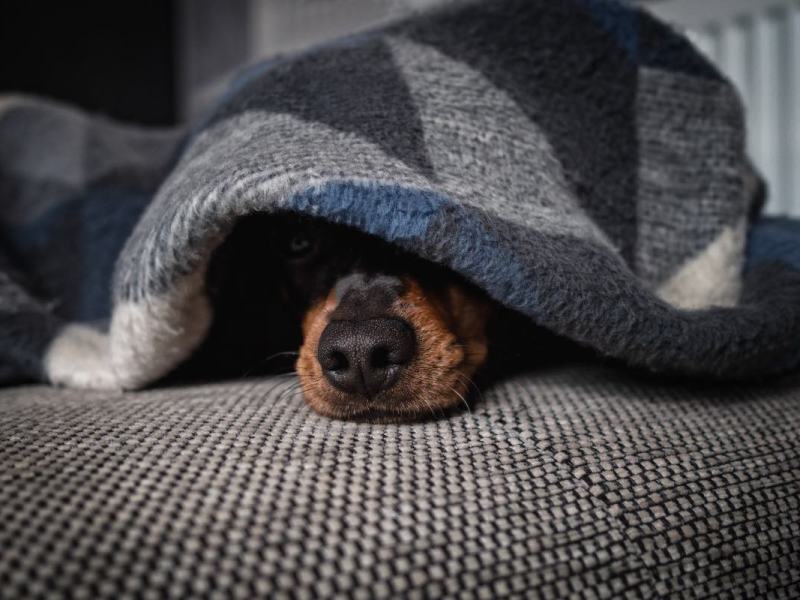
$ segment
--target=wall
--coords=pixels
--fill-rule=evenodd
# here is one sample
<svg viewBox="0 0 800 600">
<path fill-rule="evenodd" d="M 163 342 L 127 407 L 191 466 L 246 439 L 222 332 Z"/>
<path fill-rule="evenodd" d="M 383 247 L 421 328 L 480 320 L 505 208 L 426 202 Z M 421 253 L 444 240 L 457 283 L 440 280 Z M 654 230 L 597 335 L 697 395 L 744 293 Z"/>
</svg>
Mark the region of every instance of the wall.
<svg viewBox="0 0 800 600">
<path fill-rule="evenodd" d="M 225 0 L 224 5 L 217 0 L 180 0 L 180 62 L 186 65 L 186 73 L 181 83 L 182 113 L 186 120 L 196 118 L 221 91 L 232 74 L 242 66 L 276 54 L 298 50 L 346 34 L 366 29 L 401 18 L 413 12 L 436 5 L 460 0 Z"/>
<path fill-rule="evenodd" d="M 3 3 L 0 15 L 0 93 L 25 93 L 56 99 L 121 120 L 152 125 L 170 125 L 176 122 L 176 102 L 174 44 L 175 23 L 172 0 L 145 2 L 126 0 L 102 3 L 90 2 L 44 2 L 40 0 Z"/>
</svg>

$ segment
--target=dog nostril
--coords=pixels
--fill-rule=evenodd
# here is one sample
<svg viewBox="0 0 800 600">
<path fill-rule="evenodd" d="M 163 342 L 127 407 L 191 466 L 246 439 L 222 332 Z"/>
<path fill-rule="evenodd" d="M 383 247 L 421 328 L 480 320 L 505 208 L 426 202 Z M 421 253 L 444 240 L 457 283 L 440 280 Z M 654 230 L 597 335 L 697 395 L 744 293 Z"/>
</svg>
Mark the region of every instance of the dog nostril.
<svg viewBox="0 0 800 600">
<path fill-rule="evenodd" d="M 321 362 L 323 369 L 333 371 L 344 371 L 348 369 L 350 365 L 346 355 L 342 352 L 337 350 L 333 350 L 327 354 L 324 361 Z"/>
<path fill-rule="evenodd" d="M 384 346 L 378 346 L 371 351 L 369 364 L 371 368 L 378 369 L 384 369 L 390 366 L 390 351 L 388 347 Z"/>
</svg>

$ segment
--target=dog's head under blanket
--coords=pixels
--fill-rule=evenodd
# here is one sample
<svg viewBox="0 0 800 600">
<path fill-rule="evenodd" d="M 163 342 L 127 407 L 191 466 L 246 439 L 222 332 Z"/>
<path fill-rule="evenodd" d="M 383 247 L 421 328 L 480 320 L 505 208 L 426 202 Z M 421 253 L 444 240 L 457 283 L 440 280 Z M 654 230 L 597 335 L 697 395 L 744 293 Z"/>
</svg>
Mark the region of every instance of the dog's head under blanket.
<svg viewBox="0 0 800 600">
<path fill-rule="evenodd" d="M 470 393 L 479 389 L 473 378 L 479 371 L 481 381 L 507 374 L 529 353 L 530 340 L 546 338 L 545 333 L 516 335 L 519 330 L 535 329 L 518 316 L 491 304 L 481 291 L 445 269 L 358 230 L 291 213 L 259 213 L 242 218 L 213 255 L 205 283 L 214 311 L 213 323 L 200 348 L 169 380 L 215 379 L 295 370 L 298 377 L 296 390 L 317 412 L 333 417 L 364 420 L 397 421 L 438 415 L 456 406 L 467 406 Z M 487 363 L 490 330 L 493 347 L 503 346 L 503 360 Z"/>
<path fill-rule="evenodd" d="M 681 37 L 639 10 L 604 0 L 497 0 L 456 6 L 248 69 L 231 87 L 212 114 L 187 135 L 126 128 L 39 101 L 6 102 L 0 106 L 0 179 L 2 228 L 0 342 L 5 378 L 31 376 L 70 386 L 137 388 L 158 380 L 190 356 L 206 336 L 214 315 L 206 290 L 206 271 L 213 254 L 240 218 L 253 213 L 291 212 L 350 226 L 460 274 L 502 304 L 557 333 L 625 362 L 657 371 L 728 378 L 759 376 L 795 368 L 800 360 L 800 282 L 796 247 L 784 226 L 751 227 L 755 196 L 745 155 L 742 109 L 733 87 Z M 751 261 L 744 267 L 748 230 L 751 234 Z"/>
</svg>

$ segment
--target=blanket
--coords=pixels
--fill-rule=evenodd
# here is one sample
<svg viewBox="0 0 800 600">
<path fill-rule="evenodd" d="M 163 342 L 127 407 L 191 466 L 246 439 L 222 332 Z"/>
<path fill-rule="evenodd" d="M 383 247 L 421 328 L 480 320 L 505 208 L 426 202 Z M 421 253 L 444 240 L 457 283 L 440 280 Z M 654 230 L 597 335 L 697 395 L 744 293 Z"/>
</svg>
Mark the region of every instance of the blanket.
<svg viewBox="0 0 800 600">
<path fill-rule="evenodd" d="M 757 220 L 759 187 L 745 155 L 743 110 L 732 85 L 681 36 L 642 11 L 608 0 L 499 0 L 457 5 L 251 67 L 240 74 L 207 117 L 186 131 L 140 129 L 35 98 L 3 98 L 0 110 L 0 379 L 33 378 L 74 387 L 125 389 L 151 385 L 186 360 L 205 338 L 215 313 L 206 290 L 206 270 L 214 251 L 241 217 L 258 212 L 292 211 L 357 228 L 463 275 L 501 303 L 553 331 L 608 356 L 653 371 L 722 378 L 758 377 L 794 369 L 800 361 L 800 248 L 794 223 Z"/>
</svg>

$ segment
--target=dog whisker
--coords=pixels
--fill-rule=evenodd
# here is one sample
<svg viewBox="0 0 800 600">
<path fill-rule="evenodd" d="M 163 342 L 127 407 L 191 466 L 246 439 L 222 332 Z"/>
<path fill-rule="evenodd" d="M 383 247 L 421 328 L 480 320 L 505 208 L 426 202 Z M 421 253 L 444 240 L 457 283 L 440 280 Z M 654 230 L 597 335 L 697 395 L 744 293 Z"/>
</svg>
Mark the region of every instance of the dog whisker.
<svg viewBox="0 0 800 600">
<path fill-rule="evenodd" d="M 424 395 L 419 397 L 427 407 L 434 418 L 436 418 L 436 413 L 433 406 L 430 403 Z"/>
<path fill-rule="evenodd" d="M 301 387 L 293 383 L 288 385 L 284 388 L 278 396 L 278 400 L 281 400 L 285 395 L 293 393 L 297 391 Z"/>
<path fill-rule="evenodd" d="M 240 375 L 241 378 L 248 378 L 260 369 L 266 366 L 271 361 L 282 356 L 299 356 L 299 352 L 295 351 L 284 351 L 282 352 L 278 352 L 259 360 L 252 366 L 244 371 Z M 280 374 L 289 373 L 296 373 L 295 370 L 281 372 Z"/>
<path fill-rule="evenodd" d="M 471 409 L 468 403 L 462 394 L 461 394 L 454 388 L 452 386 L 448 386 L 451 391 L 459 398 L 466 408 L 469 414 L 472 415 Z"/>
<path fill-rule="evenodd" d="M 290 400 L 295 397 L 298 392 L 302 392 L 302 383 L 298 380 L 289 383 L 284 390 L 282 390 L 276 399 L 276 403 L 281 401 L 288 396 Z"/>
<path fill-rule="evenodd" d="M 281 351 L 283 352 L 278 352 L 271 355 L 261 360 L 260 363 L 262 366 L 267 364 L 271 361 L 277 358 L 285 356 L 292 356 L 296 357 L 299 356 L 299 352 L 295 351 Z"/>
<path fill-rule="evenodd" d="M 455 370 L 454 375 L 459 378 L 463 382 L 472 387 L 478 395 L 481 401 L 484 400 L 482 392 L 477 384 L 468 376 L 462 372 Z"/>
</svg>

